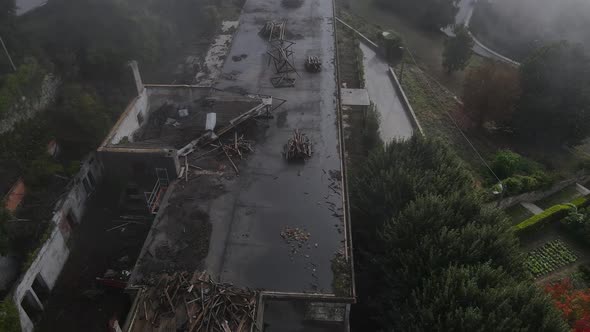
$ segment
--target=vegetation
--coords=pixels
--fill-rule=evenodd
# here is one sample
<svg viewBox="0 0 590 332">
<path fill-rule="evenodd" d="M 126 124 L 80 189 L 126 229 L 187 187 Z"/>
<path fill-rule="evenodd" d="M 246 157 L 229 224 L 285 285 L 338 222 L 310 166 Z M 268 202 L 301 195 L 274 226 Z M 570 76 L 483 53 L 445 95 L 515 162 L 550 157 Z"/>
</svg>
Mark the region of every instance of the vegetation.
<svg viewBox="0 0 590 332">
<path fill-rule="evenodd" d="M 446 69 L 447 73 L 451 73 L 455 71 L 464 69 L 467 66 L 468 62 L 472 55 L 473 40 L 469 34 L 467 28 L 461 26 L 454 29 L 455 37 L 451 37 L 446 40 L 443 55 L 443 61 L 442 66 Z"/>
<path fill-rule="evenodd" d="M 479 128 L 483 128 L 484 124 L 492 121 L 496 125 L 501 125 L 506 126 L 511 122 L 516 103 L 520 95 L 520 78 L 518 70 L 512 67 L 493 61 L 487 61 L 482 65 L 472 68 L 468 70 L 463 85 L 463 100 L 465 109 L 475 121 Z"/>
<path fill-rule="evenodd" d="M 457 11 L 458 13 L 458 8 L 456 5 L 457 0 L 422 0 L 418 1 L 412 0 L 376 0 L 377 5 L 402 13 L 413 20 L 419 25 L 427 29 L 436 30 L 454 24 Z"/>
<path fill-rule="evenodd" d="M 587 206 L 589 201 L 587 197 L 579 197 L 568 203 L 555 205 L 545 210 L 541 213 L 525 220 L 513 227 L 514 231 L 521 233 L 526 230 L 528 232 L 544 226 L 550 223 L 561 219 L 568 215 L 568 212 L 573 209 L 577 214 L 577 209 Z M 570 226 L 574 227 L 575 223 Z"/>
<path fill-rule="evenodd" d="M 481 0 L 476 3 L 470 26 L 473 33 L 488 46 L 503 54 L 519 61 L 523 60 L 535 49 L 541 45 L 559 40 L 567 40 L 588 45 L 590 41 L 590 34 L 586 28 L 590 23 L 590 3 L 583 0 Z"/>
<path fill-rule="evenodd" d="M 474 181 L 454 153 L 444 144 L 415 137 L 405 142 L 394 142 L 371 153 L 362 167 L 354 172 L 351 181 L 351 206 L 357 280 L 371 280 L 371 283 L 361 282 L 357 285 L 358 304 L 352 310 L 352 324 L 362 330 L 495 330 L 566 331 L 564 324 L 541 292 L 529 283 L 522 256 L 518 254 L 518 243 L 508 228 L 505 219 L 495 211 L 484 209 L 481 200 L 474 192 Z"/>
<path fill-rule="evenodd" d="M 502 180 L 504 195 L 511 196 L 526 192 L 532 191 L 549 187 L 553 181 L 552 177 L 547 174 L 540 165 L 510 150 L 499 150 L 492 158 L 491 167 L 495 174 Z M 491 184 L 495 185 L 496 178 L 490 179 Z"/>
<path fill-rule="evenodd" d="M 0 206 L 0 255 L 6 255 L 10 247 L 10 241 L 8 232 L 7 228 L 7 224 L 10 218 L 9 212 L 5 210 L 4 206 Z"/>
<path fill-rule="evenodd" d="M 590 94 L 586 93 L 590 90 L 590 59 L 584 52 L 582 46 L 570 44 L 564 42 L 547 46 L 538 50 L 521 65 L 521 79 L 522 95 L 518 103 L 514 119 L 514 127 L 522 139 L 533 142 L 551 143 L 556 146 L 565 143 L 575 143 L 587 136 L 590 125 L 590 118 L 586 114 L 590 104 Z"/>
<path fill-rule="evenodd" d="M 20 332 L 21 330 L 19 315 L 16 307 L 10 298 L 6 297 L 0 304 L 0 331 L 9 332 Z"/>
<path fill-rule="evenodd" d="M 16 72 L 6 75 L 3 79 L 3 83 L 0 87 L 0 119 L 8 115 L 9 115 L 9 109 L 19 102 L 21 97 L 31 93 L 31 91 L 39 92 L 43 78 L 45 75 L 45 71 L 37 62 L 34 58 L 28 58 L 23 64 L 19 66 Z"/>
<path fill-rule="evenodd" d="M 590 289 L 576 289 L 570 279 L 568 278 L 549 284 L 545 285 L 545 291 L 552 299 L 557 309 L 561 312 L 563 317 L 569 324 L 573 331 L 578 332 L 588 331 L 590 327 Z"/>
<path fill-rule="evenodd" d="M 583 243 L 590 243 L 590 209 L 586 208 L 582 208 L 580 209 L 571 209 L 567 217 L 562 220 L 562 223 L 565 227 L 566 231 L 574 237 L 581 241 Z"/>
<path fill-rule="evenodd" d="M 530 272 L 536 277 L 542 276 L 558 269 L 577 260 L 576 254 L 560 240 L 555 240 L 546 243 L 542 246 L 529 252 L 527 256 L 526 265 Z"/>
<path fill-rule="evenodd" d="M 545 226 L 551 222 L 558 220 L 565 216 L 567 212 L 571 207 L 570 205 L 560 204 L 549 208 L 545 210 L 541 213 L 529 218 L 518 224 L 513 227 L 516 232 L 521 233 L 526 230 L 528 232 L 539 228 Z"/>
</svg>

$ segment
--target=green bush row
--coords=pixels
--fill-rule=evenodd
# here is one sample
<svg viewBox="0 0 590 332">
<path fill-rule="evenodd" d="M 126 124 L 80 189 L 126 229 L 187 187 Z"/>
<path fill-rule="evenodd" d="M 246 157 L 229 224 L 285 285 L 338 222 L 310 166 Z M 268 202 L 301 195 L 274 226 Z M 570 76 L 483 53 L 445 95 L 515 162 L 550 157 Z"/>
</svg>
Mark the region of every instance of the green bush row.
<svg viewBox="0 0 590 332">
<path fill-rule="evenodd" d="M 537 190 L 550 187 L 552 183 L 552 178 L 543 172 L 538 172 L 531 175 L 516 175 L 508 178 L 502 181 L 503 184 L 506 189 L 506 194 L 509 196 L 517 195 L 523 193 Z"/>
<path fill-rule="evenodd" d="M 541 213 L 525 220 L 518 224 L 512 227 L 517 233 L 521 233 L 525 231 L 530 231 L 535 230 L 548 224 L 554 221 L 564 218 L 572 207 L 572 205 L 578 208 L 588 205 L 589 196 L 586 196 L 575 199 L 568 204 L 561 204 L 555 205 L 547 209 Z"/>
</svg>

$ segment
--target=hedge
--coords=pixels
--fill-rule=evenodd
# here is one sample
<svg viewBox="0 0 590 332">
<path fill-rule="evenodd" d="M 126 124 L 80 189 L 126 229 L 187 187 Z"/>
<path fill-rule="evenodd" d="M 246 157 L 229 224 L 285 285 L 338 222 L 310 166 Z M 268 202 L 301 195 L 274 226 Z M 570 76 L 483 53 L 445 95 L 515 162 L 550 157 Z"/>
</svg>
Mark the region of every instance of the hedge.
<svg viewBox="0 0 590 332">
<path fill-rule="evenodd" d="M 549 223 L 560 219 L 565 217 L 573 205 L 578 208 L 588 205 L 589 196 L 579 197 L 580 198 L 575 199 L 568 204 L 561 204 L 555 205 L 547 209 L 540 214 L 531 217 L 512 227 L 512 229 L 518 233 L 522 233 L 524 230 L 529 231 L 537 229 L 544 226 Z"/>
</svg>

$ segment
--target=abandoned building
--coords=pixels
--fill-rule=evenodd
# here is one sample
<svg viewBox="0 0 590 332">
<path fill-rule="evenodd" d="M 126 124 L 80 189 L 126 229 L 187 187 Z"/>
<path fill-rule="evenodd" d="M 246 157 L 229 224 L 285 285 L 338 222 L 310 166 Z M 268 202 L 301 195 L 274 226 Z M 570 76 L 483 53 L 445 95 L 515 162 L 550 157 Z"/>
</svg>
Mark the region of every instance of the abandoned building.
<svg viewBox="0 0 590 332">
<path fill-rule="evenodd" d="M 214 86 L 143 84 L 137 62 L 130 62 L 138 91 L 94 155 L 84 162 L 81 172 L 73 182 L 70 194 L 61 201 L 54 218 L 56 228 L 18 285 L 13 298 L 18 306 L 24 331 L 33 331 L 36 319 L 44 310 L 43 304 L 53 289 L 70 252 L 68 241 L 70 229 L 80 222 L 86 201 L 93 187 L 104 179 L 124 183 L 142 183 L 132 196 L 141 198 L 149 222 L 127 219 L 120 226 L 104 225 L 101 237 L 115 239 L 109 232 L 138 224 L 147 226 L 145 239 L 122 284 L 131 304 L 126 313 L 113 313 L 109 325 L 125 331 L 227 330 L 238 331 L 347 331 L 348 313 L 355 296 L 340 99 L 334 30 L 334 4 L 330 1 L 305 1 L 297 8 L 285 7 L 273 0 L 247 0 L 220 76 Z M 271 42 L 259 34 L 265 23 L 288 18 L 288 23 L 279 24 L 280 33 L 271 32 Z M 321 63 L 321 70 L 305 71 L 305 58 Z M 224 302 L 226 316 L 210 310 Z M 269 65 L 268 54 L 273 54 L 275 67 Z M 296 36 L 296 42 L 282 40 L 287 36 Z M 302 150 L 300 154 L 287 153 L 288 149 Z M 108 284 L 120 286 L 118 280 Z"/>
</svg>

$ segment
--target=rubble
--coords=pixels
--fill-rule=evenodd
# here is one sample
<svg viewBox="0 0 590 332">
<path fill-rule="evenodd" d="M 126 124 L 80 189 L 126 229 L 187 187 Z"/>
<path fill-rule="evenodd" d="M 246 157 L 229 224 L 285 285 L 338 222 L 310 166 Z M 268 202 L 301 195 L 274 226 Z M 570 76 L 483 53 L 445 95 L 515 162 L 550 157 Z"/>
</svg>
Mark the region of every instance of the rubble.
<svg viewBox="0 0 590 332">
<path fill-rule="evenodd" d="M 172 274 L 163 274 L 150 280 L 151 286 L 143 290 L 144 295 L 139 304 L 138 318 L 139 322 L 133 329 L 137 331 L 145 330 L 148 324 L 161 330 L 195 332 L 199 331 L 224 332 L 228 331 L 241 332 L 257 330 L 255 318 L 257 295 L 256 291 L 236 287 L 230 284 L 217 282 L 204 272 L 200 273 L 176 272 Z"/>
<path fill-rule="evenodd" d="M 287 161 L 300 160 L 306 160 L 312 156 L 312 145 L 310 139 L 306 135 L 302 133 L 296 128 L 293 135 L 284 147 L 284 155 Z"/>
<path fill-rule="evenodd" d="M 322 67 L 322 62 L 319 57 L 315 56 L 310 56 L 306 59 L 305 63 L 305 67 L 307 71 L 313 73 L 317 73 L 321 71 Z"/>
<path fill-rule="evenodd" d="M 304 230 L 297 227 L 293 228 L 287 226 L 280 234 L 283 239 L 289 244 L 293 244 L 297 245 L 301 247 L 304 243 L 308 241 L 311 235 L 310 233 Z"/>
</svg>

